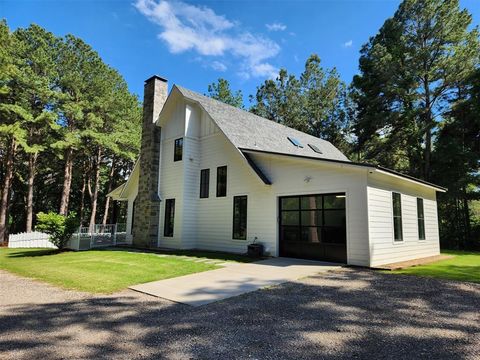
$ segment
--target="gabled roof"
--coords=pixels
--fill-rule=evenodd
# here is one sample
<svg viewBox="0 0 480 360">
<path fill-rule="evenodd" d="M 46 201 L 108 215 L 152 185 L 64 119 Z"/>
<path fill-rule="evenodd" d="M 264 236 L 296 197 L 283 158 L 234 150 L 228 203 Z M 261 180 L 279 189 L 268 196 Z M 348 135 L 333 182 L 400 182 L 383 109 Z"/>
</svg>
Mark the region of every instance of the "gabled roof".
<svg viewBox="0 0 480 360">
<path fill-rule="evenodd" d="M 209 114 L 220 129 L 231 142 L 235 146 L 239 149 L 247 149 L 280 153 L 291 155 L 297 155 L 313 157 L 321 159 L 328 159 L 346 161 L 350 161 L 344 154 L 329 142 L 253 114 L 247 111 L 234 107 L 179 86 L 173 86 L 186 98 L 199 104 Z M 303 148 L 295 146 L 287 137 L 296 138 L 303 146 Z M 308 144 L 314 145 L 321 151 L 321 155 L 311 149 Z"/>
</svg>

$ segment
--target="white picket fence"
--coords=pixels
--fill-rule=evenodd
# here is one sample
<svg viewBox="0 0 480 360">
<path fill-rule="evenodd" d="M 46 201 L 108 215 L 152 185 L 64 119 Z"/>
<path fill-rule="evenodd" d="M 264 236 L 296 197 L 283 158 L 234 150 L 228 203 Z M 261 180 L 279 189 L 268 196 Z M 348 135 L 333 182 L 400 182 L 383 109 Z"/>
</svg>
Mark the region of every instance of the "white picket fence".
<svg viewBox="0 0 480 360">
<path fill-rule="evenodd" d="M 21 233 L 10 235 L 9 236 L 8 248 L 56 248 L 56 246 L 52 244 L 49 240 L 49 235 L 44 233 L 38 232 L 32 232 L 28 233 Z"/>
<path fill-rule="evenodd" d="M 106 225 L 96 224 L 93 230 L 86 227 L 80 227 L 77 233 L 73 234 L 71 238 L 65 247 L 74 250 L 87 250 L 91 248 L 111 246 L 115 246 L 119 244 L 128 244 L 129 242 L 126 235 L 126 224 L 110 224 Z M 49 240 L 49 235 L 41 232 L 31 232 L 29 233 L 22 233 L 10 235 L 8 245 L 9 248 L 57 248 Z"/>
</svg>

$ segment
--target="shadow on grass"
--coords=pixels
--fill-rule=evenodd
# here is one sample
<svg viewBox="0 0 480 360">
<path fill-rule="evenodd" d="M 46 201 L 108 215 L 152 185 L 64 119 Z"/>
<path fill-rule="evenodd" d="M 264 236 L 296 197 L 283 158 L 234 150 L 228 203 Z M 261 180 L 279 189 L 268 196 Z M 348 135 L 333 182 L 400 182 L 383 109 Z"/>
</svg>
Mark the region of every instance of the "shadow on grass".
<svg viewBox="0 0 480 360">
<path fill-rule="evenodd" d="M 165 249 L 142 249 L 130 247 L 125 247 L 121 246 L 123 247 L 106 248 L 106 250 L 126 251 L 133 252 L 145 252 L 168 255 L 181 256 L 186 256 L 198 258 L 205 258 L 217 260 L 230 261 L 234 261 L 243 263 L 247 263 L 260 260 L 259 258 L 252 258 L 242 254 L 237 254 L 221 252 L 201 250 L 187 250 Z"/>
<path fill-rule="evenodd" d="M 47 249 L 31 250 L 19 249 L 9 253 L 7 256 L 9 258 L 15 258 L 34 257 L 45 256 L 59 254 L 66 251 L 62 251 L 55 249 Z"/>
</svg>

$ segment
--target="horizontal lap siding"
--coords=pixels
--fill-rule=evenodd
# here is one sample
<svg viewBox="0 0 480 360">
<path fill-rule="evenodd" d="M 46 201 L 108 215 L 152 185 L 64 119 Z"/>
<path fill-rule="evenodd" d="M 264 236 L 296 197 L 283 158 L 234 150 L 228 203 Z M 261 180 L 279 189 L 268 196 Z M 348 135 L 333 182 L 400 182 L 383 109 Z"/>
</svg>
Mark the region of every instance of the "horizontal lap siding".
<svg viewBox="0 0 480 360">
<path fill-rule="evenodd" d="M 379 177 L 369 176 L 368 198 L 369 230 L 371 258 L 371 266 L 375 266 L 430 256 L 439 254 L 439 247 L 438 226 L 435 194 L 434 190 L 406 184 L 402 182 L 397 184 L 391 180 L 383 180 Z M 401 193 L 403 242 L 393 242 L 393 224 L 392 191 Z M 425 228 L 426 240 L 418 240 L 417 197 L 424 198 Z"/>
<path fill-rule="evenodd" d="M 160 209 L 159 246 L 161 247 L 182 248 L 183 202 L 183 197 L 184 165 L 185 157 L 180 161 L 174 162 L 174 140 L 184 136 L 185 108 L 184 103 L 178 102 L 174 108 L 170 121 L 166 122 L 162 129 L 162 141 L 160 159 L 160 175 L 159 192 L 161 199 Z M 175 199 L 175 205 L 174 228 L 173 237 L 164 237 L 164 230 L 165 206 L 165 199 Z"/>
<path fill-rule="evenodd" d="M 247 248 L 247 244 L 252 242 L 256 236 L 265 246 L 267 252 L 273 252 L 275 247 L 274 239 L 275 233 L 275 218 L 269 219 L 263 210 L 263 206 L 271 207 L 272 199 L 269 188 L 261 182 L 238 152 L 221 133 L 203 138 L 199 146 L 200 150 L 200 165 L 196 174 L 196 182 L 195 186 L 198 212 L 197 217 L 197 229 L 198 233 L 197 248 L 244 253 Z M 247 210 L 247 240 L 232 240 L 233 204 L 233 197 L 239 195 L 248 195 Z M 227 197 L 216 197 L 216 179 L 217 167 L 227 165 Z M 200 170 L 210 168 L 209 198 L 199 199 Z"/>
<path fill-rule="evenodd" d="M 275 219 L 271 226 L 277 230 L 278 198 L 282 196 L 339 192 L 347 192 L 347 207 L 346 211 L 347 219 L 347 253 L 348 263 L 354 265 L 368 265 L 368 247 L 367 210 L 366 199 L 366 175 L 365 170 L 348 168 L 335 165 L 329 165 L 315 161 L 274 157 L 263 155 L 255 155 L 254 159 L 272 181 L 273 185 L 271 187 L 273 200 L 263 207 L 265 213 L 269 219 Z M 276 244 L 278 234 L 275 238 Z"/>
</svg>

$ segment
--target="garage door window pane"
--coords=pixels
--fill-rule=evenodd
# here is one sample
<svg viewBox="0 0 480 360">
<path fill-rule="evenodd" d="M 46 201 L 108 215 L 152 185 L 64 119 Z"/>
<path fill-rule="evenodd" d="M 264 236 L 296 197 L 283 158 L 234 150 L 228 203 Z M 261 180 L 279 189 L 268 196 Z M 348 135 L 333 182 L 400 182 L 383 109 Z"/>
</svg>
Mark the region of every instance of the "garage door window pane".
<svg viewBox="0 0 480 360">
<path fill-rule="evenodd" d="M 346 235 L 345 230 L 344 228 L 336 227 L 325 227 L 323 232 L 324 236 L 323 241 L 324 243 L 337 244 L 345 244 L 346 242 Z"/>
<path fill-rule="evenodd" d="M 301 208 L 304 209 L 322 209 L 322 196 L 306 196 L 301 198 Z"/>
<path fill-rule="evenodd" d="M 324 208 L 327 209 L 345 209 L 345 195 L 327 195 L 329 196 L 324 196 Z"/>
<path fill-rule="evenodd" d="M 325 221 L 324 225 L 327 226 L 333 226 L 344 227 L 346 222 L 345 214 L 345 210 L 330 210 L 324 212 L 324 221 Z"/>
<path fill-rule="evenodd" d="M 288 226 L 284 227 L 281 227 L 281 231 L 282 233 L 281 235 L 283 240 L 286 241 L 299 241 L 299 227 L 293 227 Z"/>
<path fill-rule="evenodd" d="M 304 226 L 321 226 L 322 224 L 322 211 L 311 210 L 309 211 L 302 211 L 301 214 L 301 225 Z"/>
<path fill-rule="evenodd" d="M 282 213 L 281 217 L 282 225 L 299 225 L 299 212 L 297 211 L 287 211 Z"/>
<path fill-rule="evenodd" d="M 302 227 L 302 241 L 313 243 L 318 243 L 322 242 L 321 237 L 322 232 L 321 227 Z"/>
<path fill-rule="evenodd" d="M 291 198 L 282 198 L 281 201 L 281 209 L 284 210 L 295 210 L 299 209 L 299 198 L 297 197 L 293 197 Z"/>
</svg>

